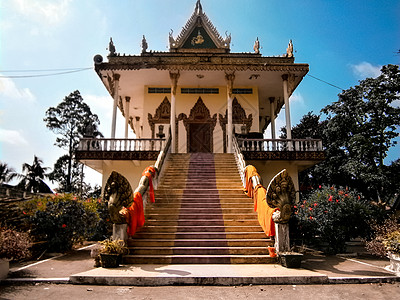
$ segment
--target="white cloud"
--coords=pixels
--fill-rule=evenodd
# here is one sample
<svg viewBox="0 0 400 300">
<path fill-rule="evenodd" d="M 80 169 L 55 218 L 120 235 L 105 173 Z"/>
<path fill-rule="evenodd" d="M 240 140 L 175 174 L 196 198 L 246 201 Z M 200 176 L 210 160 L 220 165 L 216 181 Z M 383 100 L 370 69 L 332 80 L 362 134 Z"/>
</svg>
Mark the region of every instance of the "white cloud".
<svg viewBox="0 0 400 300">
<path fill-rule="evenodd" d="M 10 144 L 14 146 L 24 146 L 28 145 L 28 142 L 27 141 L 19 131 L 13 130 L 9 130 L 0 128 L 0 142 L 2 142 Z"/>
<path fill-rule="evenodd" d="M 13 2 L 15 7 L 18 12 L 27 18 L 36 22 L 42 23 L 44 22 L 48 24 L 53 25 L 57 24 L 63 21 L 68 14 L 69 3 L 70 4 L 72 0 L 14 0 Z"/>
<path fill-rule="evenodd" d="M 291 95 L 290 100 L 290 104 L 293 104 L 298 105 L 296 104 L 304 105 L 304 99 L 303 97 L 300 93 L 296 92 L 295 92 Z"/>
<path fill-rule="evenodd" d="M 6 98 L 12 99 L 21 100 L 29 102 L 35 102 L 36 98 L 32 93 L 29 88 L 21 88 L 17 87 L 15 83 L 12 79 L 8 78 L 0 78 L 0 95 Z"/>
<path fill-rule="evenodd" d="M 357 78 L 362 79 L 368 78 L 370 77 L 375 78 L 381 74 L 380 69 L 381 71 L 381 66 L 374 66 L 371 64 L 367 62 L 362 62 L 356 65 L 351 65 L 351 68 L 353 72 Z"/>
</svg>

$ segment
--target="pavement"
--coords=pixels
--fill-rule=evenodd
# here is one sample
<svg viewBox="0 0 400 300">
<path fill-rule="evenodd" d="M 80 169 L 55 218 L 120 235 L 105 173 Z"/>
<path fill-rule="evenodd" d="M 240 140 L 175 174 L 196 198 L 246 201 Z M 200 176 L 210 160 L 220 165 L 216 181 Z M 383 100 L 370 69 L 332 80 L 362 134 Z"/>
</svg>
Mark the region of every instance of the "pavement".
<svg viewBox="0 0 400 300">
<path fill-rule="evenodd" d="M 94 261 L 90 256 L 90 251 L 93 244 L 65 254 L 54 254 L 50 257 L 38 261 L 10 264 L 10 271 L 7 279 L 3 280 L 4 284 L 23 283 L 38 283 L 42 282 L 64 284 L 136 286 L 207 285 L 226 286 L 283 284 L 342 284 L 400 282 L 400 275 L 388 270 L 389 260 L 385 258 L 381 259 L 364 254 L 333 255 L 329 256 L 316 251 L 307 251 L 304 255 L 300 268 L 286 268 L 278 264 L 261 264 L 243 265 L 239 264 L 203 265 L 162 265 L 140 264 L 122 265 L 118 268 L 108 269 L 94 267 Z"/>
</svg>

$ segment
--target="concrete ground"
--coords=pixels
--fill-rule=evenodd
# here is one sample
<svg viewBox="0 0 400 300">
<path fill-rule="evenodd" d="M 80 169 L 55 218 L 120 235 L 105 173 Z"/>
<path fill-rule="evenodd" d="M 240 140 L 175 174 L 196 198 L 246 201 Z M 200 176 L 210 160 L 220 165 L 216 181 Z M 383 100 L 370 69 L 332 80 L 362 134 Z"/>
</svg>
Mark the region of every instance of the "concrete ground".
<svg viewBox="0 0 400 300">
<path fill-rule="evenodd" d="M 123 265 L 115 269 L 93 268 L 94 262 L 90 255 L 91 246 L 87 246 L 76 251 L 35 262 L 27 262 L 23 264 L 15 264 L 11 265 L 9 276 L 2 284 L 21 283 L 39 283 L 44 282 L 76 284 L 143 286 L 183 285 L 214 285 L 227 286 L 257 284 L 316 284 L 339 283 L 366 283 L 395 282 L 399 281 L 400 277 L 384 268 L 389 264 L 388 259 L 381 259 L 369 256 L 357 256 L 352 258 L 343 256 L 327 256 L 317 252 L 311 252 L 304 255 L 301 268 L 297 269 L 285 268 L 278 264 L 250 265 Z"/>
</svg>

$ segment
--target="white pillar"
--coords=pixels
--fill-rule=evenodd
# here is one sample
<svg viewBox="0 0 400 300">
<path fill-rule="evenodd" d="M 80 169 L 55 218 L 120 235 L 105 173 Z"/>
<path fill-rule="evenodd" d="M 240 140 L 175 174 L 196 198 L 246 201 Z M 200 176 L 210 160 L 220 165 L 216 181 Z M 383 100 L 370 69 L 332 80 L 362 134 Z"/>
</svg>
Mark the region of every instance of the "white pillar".
<svg viewBox="0 0 400 300">
<path fill-rule="evenodd" d="M 176 98 L 177 83 L 180 75 L 179 71 L 178 73 L 174 73 L 170 72 L 171 86 L 171 114 L 170 119 L 171 139 L 171 153 L 176 153 L 176 101 L 175 96 Z"/>
<path fill-rule="evenodd" d="M 232 97 L 233 89 L 233 85 L 235 77 L 234 73 L 230 73 L 232 74 L 226 74 L 227 88 L 227 115 L 228 113 L 227 120 L 227 137 L 228 141 L 227 149 L 227 153 L 233 153 L 232 145 L 233 131 L 232 109 L 233 95 Z"/>
<path fill-rule="evenodd" d="M 113 85 L 114 89 L 114 93 L 113 97 L 114 99 L 113 110 L 112 119 L 111 138 L 113 139 L 115 138 L 116 128 L 116 127 L 117 107 L 119 99 L 119 83 L 120 75 L 118 74 L 114 74 L 114 83 Z"/>
<path fill-rule="evenodd" d="M 125 112 L 125 137 L 127 140 L 128 136 L 128 129 L 130 114 L 130 97 L 126 96 L 128 97 L 125 97 L 125 103 L 126 107 Z"/>
<path fill-rule="evenodd" d="M 271 137 L 272 139 L 276 139 L 275 119 L 275 104 L 274 106 L 275 97 L 271 97 L 269 98 L 270 102 L 270 114 L 271 120 Z"/>
<path fill-rule="evenodd" d="M 292 139 L 291 130 L 290 110 L 289 102 L 288 87 L 288 74 L 284 74 L 286 75 L 282 75 L 283 83 L 283 91 L 285 108 L 286 126 L 287 135 L 287 139 Z"/>
</svg>

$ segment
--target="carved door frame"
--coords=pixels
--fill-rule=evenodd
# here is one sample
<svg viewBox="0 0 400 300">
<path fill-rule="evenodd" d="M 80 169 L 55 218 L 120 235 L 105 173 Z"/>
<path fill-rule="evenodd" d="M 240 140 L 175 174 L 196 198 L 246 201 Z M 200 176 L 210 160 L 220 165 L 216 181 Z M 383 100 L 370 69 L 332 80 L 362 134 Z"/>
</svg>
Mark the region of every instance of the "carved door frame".
<svg viewBox="0 0 400 300">
<path fill-rule="evenodd" d="M 182 120 L 187 133 L 187 153 L 190 153 L 190 124 L 196 123 L 198 124 L 202 124 L 206 123 L 210 125 L 210 144 L 211 142 L 210 149 L 211 153 L 213 153 L 213 135 L 214 129 L 216 125 L 217 119 L 217 114 L 213 114 L 212 118 L 209 110 L 204 103 L 200 96 L 197 101 L 190 111 L 189 118 L 186 114 L 182 113 L 178 116 L 178 121 Z"/>
</svg>

